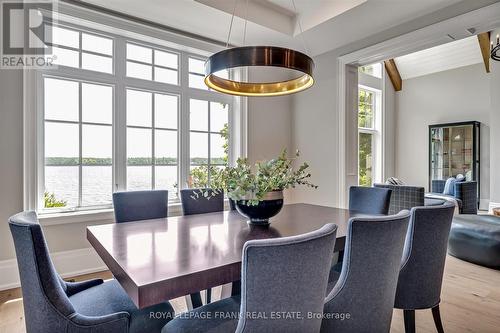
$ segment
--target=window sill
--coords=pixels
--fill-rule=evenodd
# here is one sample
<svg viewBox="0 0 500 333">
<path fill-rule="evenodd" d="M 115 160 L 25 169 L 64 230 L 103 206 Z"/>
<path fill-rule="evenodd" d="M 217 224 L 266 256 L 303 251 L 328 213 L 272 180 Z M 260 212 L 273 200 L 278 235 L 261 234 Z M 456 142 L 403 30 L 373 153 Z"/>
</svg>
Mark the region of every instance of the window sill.
<svg viewBox="0 0 500 333">
<path fill-rule="evenodd" d="M 85 211 L 65 212 L 51 213 L 39 214 L 38 218 L 42 226 L 63 225 L 77 223 L 88 223 L 101 221 L 110 223 L 114 222 L 114 213 L 113 209 L 102 209 L 100 210 Z M 169 216 L 178 216 L 182 215 L 182 207 L 180 203 L 173 203 L 168 205 Z"/>
</svg>

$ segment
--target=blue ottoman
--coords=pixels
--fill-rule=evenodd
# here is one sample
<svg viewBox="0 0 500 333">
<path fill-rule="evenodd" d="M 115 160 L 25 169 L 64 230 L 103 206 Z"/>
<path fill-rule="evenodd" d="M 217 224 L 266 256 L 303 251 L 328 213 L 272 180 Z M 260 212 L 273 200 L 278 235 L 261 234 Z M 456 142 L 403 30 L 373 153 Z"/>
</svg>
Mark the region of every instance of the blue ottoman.
<svg viewBox="0 0 500 333">
<path fill-rule="evenodd" d="M 462 215 L 455 216 L 451 227 L 448 246 L 448 253 L 453 256 L 473 263 L 489 267 L 500 269 L 500 217 L 489 215 Z"/>
</svg>

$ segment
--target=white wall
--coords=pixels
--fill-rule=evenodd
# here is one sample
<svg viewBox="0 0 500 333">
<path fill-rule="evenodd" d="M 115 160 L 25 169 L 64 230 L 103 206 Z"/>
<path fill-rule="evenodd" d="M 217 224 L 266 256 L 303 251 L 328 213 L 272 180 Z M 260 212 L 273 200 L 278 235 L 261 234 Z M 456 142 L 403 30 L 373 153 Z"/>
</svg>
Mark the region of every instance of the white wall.
<svg viewBox="0 0 500 333">
<path fill-rule="evenodd" d="M 8 217 L 17 212 L 21 211 L 23 207 L 23 114 L 22 104 L 23 88 L 22 74 L 22 70 L 4 70 L 0 69 L 0 260 L 14 257 L 13 244 L 11 239 L 7 221 Z"/>
<path fill-rule="evenodd" d="M 291 153 L 293 149 L 292 144 L 292 96 L 281 96 L 279 97 L 248 97 L 248 158 L 251 163 L 261 160 L 274 158 L 284 149 Z M 249 81 L 254 82 L 266 81 L 285 80 L 289 78 L 288 73 L 265 70 L 261 68 L 254 68 L 249 71 Z"/>
<path fill-rule="evenodd" d="M 483 64 L 469 66 L 404 80 L 402 90 L 396 94 L 396 149 L 395 160 L 396 170 L 395 175 L 406 183 L 416 185 L 428 187 L 428 125 L 443 123 L 469 121 L 481 121 L 481 189 L 480 198 L 487 202 L 490 196 L 490 139 L 490 77 L 485 71 Z"/>
<path fill-rule="evenodd" d="M 395 158 L 396 150 L 396 123 L 397 119 L 396 100 L 396 92 L 386 72 L 384 71 L 385 75 L 384 82 L 384 130 L 385 134 L 383 146 L 384 162 L 382 180 L 383 181 L 389 177 L 394 176 L 396 171 L 396 162 Z"/>
<path fill-rule="evenodd" d="M 311 175 L 311 182 L 319 186 L 317 190 L 298 187 L 294 192 L 294 202 L 304 202 L 330 206 L 335 206 L 338 201 L 337 185 L 339 182 L 336 167 L 338 163 L 338 148 L 336 128 L 338 120 L 338 115 L 336 111 L 337 79 L 336 55 L 332 52 L 314 58 L 316 67 L 315 76 L 315 85 L 308 90 L 295 95 L 293 99 L 293 146 L 300 150 L 301 154 L 300 160 L 309 162 Z"/>
<path fill-rule="evenodd" d="M 491 137 L 491 146 L 492 150 L 491 159 L 491 184 L 491 197 L 492 205 L 500 208 L 500 127 L 500 62 L 491 60 L 490 86 L 491 92 L 491 108 L 490 115 Z M 500 29 L 498 29 L 492 33 L 492 41 L 495 39 L 497 34 L 500 34 Z"/>
</svg>

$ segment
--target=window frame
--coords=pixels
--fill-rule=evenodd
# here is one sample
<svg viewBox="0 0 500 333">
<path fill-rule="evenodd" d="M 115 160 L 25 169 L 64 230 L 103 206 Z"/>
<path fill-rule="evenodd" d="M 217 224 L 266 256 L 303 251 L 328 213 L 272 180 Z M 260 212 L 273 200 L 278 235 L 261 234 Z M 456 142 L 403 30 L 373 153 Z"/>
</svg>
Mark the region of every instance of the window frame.
<svg viewBox="0 0 500 333">
<path fill-rule="evenodd" d="M 372 158 L 371 187 L 375 183 L 381 181 L 382 173 L 381 157 L 382 155 L 382 131 L 383 133 L 382 122 L 383 113 L 382 104 L 382 90 L 362 83 L 358 83 L 358 97 L 357 101 L 358 113 L 359 111 L 359 101 L 360 91 L 363 90 L 373 94 L 372 109 L 372 127 L 359 127 L 359 117 L 357 129 L 358 134 L 358 185 L 362 186 L 359 182 L 360 167 L 359 158 L 359 138 L 360 134 L 368 134 L 372 135 Z M 371 76 L 371 75 L 363 73 L 357 75 L 366 75 Z M 382 70 L 382 76 L 384 75 L 383 68 Z"/>
<path fill-rule="evenodd" d="M 202 59 L 214 51 L 203 51 L 182 45 L 177 49 L 165 45 L 149 42 L 150 38 L 144 34 L 144 41 L 137 39 L 137 35 L 131 37 L 126 33 L 120 34 L 118 29 L 116 34 L 66 22 L 57 22 L 57 26 L 79 32 L 80 48 L 82 32 L 113 39 L 113 73 L 99 72 L 87 69 L 59 65 L 57 70 L 50 69 L 28 70 L 24 71 L 24 90 L 25 94 L 24 105 L 25 123 L 24 184 L 24 206 L 26 210 L 34 210 L 50 218 L 77 216 L 75 220 L 89 220 L 102 219 L 103 214 L 109 216 L 108 212 L 112 212 L 112 206 L 79 207 L 74 209 L 43 209 L 44 175 L 44 154 L 43 81 L 45 77 L 51 77 L 113 86 L 113 119 L 112 123 L 113 139 L 113 173 L 113 192 L 126 190 L 126 105 L 125 96 L 127 87 L 161 93 L 178 95 L 178 189 L 186 188 L 189 172 L 190 162 L 189 149 L 189 99 L 200 99 L 229 105 L 230 148 L 229 155 L 229 163 L 234 162 L 236 156 L 246 156 L 246 99 L 221 94 L 213 91 L 189 88 L 188 57 Z M 144 80 L 126 76 L 126 42 L 152 48 L 161 51 L 178 54 L 178 85 L 160 82 Z M 231 73 L 239 77 L 244 77 L 248 74 L 241 70 Z M 168 202 L 174 208 L 179 206 L 179 200 L 175 199 Z M 154 72 L 155 64 L 151 64 Z"/>
</svg>

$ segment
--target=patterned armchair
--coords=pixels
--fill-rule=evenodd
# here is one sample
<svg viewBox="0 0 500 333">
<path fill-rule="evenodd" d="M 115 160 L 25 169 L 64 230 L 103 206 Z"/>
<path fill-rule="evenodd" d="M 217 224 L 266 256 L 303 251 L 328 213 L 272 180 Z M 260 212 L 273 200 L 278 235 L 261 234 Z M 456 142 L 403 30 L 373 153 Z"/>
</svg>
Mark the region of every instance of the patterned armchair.
<svg viewBox="0 0 500 333">
<path fill-rule="evenodd" d="M 466 181 L 464 182 L 459 182 L 455 183 L 454 195 L 452 197 L 457 201 L 459 206 L 459 210 L 461 214 L 477 214 L 478 208 L 478 202 L 477 200 L 478 194 L 477 190 L 478 186 L 476 181 Z M 438 194 L 441 196 L 446 196 L 442 194 L 445 186 L 446 180 L 432 180 L 431 187 L 431 192 L 434 194 Z"/>
<path fill-rule="evenodd" d="M 402 210 L 409 210 L 414 207 L 421 206 L 425 206 L 425 191 L 424 187 L 412 186 L 401 185 L 379 184 L 374 184 L 374 188 L 375 187 L 392 189 L 392 195 L 390 201 L 389 211 L 389 215 L 393 215 L 398 213 Z"/>
</svg>

